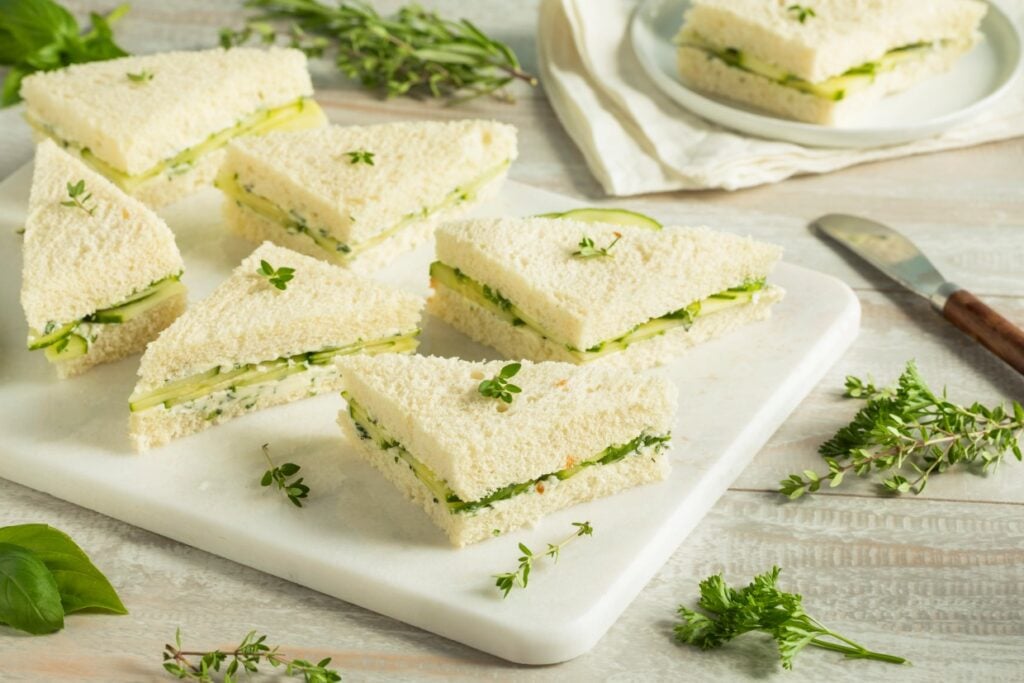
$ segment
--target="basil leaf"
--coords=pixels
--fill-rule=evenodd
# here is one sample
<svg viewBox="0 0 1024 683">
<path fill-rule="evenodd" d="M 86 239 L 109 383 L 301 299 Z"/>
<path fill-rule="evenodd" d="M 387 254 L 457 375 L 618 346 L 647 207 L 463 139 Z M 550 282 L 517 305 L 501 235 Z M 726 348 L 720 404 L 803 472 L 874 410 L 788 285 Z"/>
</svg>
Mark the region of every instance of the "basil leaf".
<svg viewBox="0 0 1024 683">
<path fill-rule="evenodd" d="M 86 609 L 96 611 L 126 615 L 126 609 L 106 577 L 93 565 L 83 550 L 66 534 L 45 524 L 24 524 L 0 528 L 0 542 L 16 545 L 31 551 L 46 567 L 56 581 L 65 613 L 69 614 Z"/>
<path fill-rule="evenodd" d="M 73 16 L 64 8 L 51 0 L 0 0 L 0 24 L 24 52 L 32 52 L 62 37 L 77 37 L 78 25 Z"/>
<path fill-rule="evenodd" d="M 0 543 L 0 620 L 14 628 L 36 635 L 55 632 L 63 627 L 63 610 L 57 585 L 53 576 L 40 559 L 24 548 L 6 543 Z"/>
</svg>

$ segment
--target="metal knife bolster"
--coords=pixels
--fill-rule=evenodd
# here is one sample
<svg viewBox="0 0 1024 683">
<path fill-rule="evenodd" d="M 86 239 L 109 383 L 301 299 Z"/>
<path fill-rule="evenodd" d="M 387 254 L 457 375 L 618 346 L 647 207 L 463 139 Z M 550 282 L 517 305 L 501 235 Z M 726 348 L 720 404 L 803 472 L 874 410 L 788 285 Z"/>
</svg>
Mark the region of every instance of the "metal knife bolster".
<svg viewBox="0 0 1024 683">
<path fill-rule="evenodd" d="M 950 281 L 946 281 L 941 284 L 928 298 L 934 308 L 940 312 L 944 312 L 946 304 L 951 296 L 958 291 L 964 289 L 955 283 Z"/>
</svg>

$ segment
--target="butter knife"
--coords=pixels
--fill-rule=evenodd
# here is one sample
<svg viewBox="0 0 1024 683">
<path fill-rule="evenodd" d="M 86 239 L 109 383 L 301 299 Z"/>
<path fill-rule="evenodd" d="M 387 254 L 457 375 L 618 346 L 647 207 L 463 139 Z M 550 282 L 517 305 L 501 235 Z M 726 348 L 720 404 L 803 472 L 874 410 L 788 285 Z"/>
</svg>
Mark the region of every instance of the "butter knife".
<svg viewBox="0 0 1024 683">
<path fill-rule="evenodd" d="M 973 338 L 1020 373 L 1024 375 L 1024 331 L 989 307 L 967 290 L 945 279 L 924 254 L 908 239 L 898 232 L 880 223 L 851 215 L 830 214 L 817 219 L 813 222 L 824 233 L 908 289 L 928 299 L 934 308 L 956 327 Z"/>
</svg>

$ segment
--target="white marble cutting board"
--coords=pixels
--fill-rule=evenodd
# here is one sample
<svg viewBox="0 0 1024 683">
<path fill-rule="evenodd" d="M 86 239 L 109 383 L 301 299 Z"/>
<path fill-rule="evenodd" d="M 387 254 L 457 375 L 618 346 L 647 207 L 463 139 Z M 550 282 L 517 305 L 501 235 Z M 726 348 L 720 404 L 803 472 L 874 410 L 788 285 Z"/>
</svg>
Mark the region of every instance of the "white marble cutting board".
<svg viewBox="0 0 1024 683">
<path fill-rule="evenodd" d="M 42 354 L 25 351 L 25 325 L 18 299 L 21 265 L 19 228 L 23 222 L 32 170 L 28 165 L 0 184 L 0 476 L 520 663 L 545 664 L 567 660 L 589 651 L 776 429 L 853 341 L 859 325 L 859 306 L 850 288 L 832 277 L 784 263 L 771 278 L 789 291 L 772 319 L 695 350 L 673 366 L 659 370 L 675 381 L 681 392 L 669 480 L 551 515 L 535 527 L 459 550 L 343 442 L 334 420 L 344 403 L 338 395 L 327 395 L 253 414 L 140 456 L 132 453 L 127 436 L 127 398 L 134 384 L 137 357 L 100 367 L 72 380 L 58 381 Z M 206 295 L 254 246 L 227 234 L 219 222 L 219 194 L 211 190 L 161 211 L 178 237 L 192 299 Z M 591 521 L 595 535 L 567 546 L 557 567 L 543 562 L 532 575 L 529 588 L 502 599 L 490 575 L 516 568 L 519 542 L 541 549 L 571 533 L 571 521 Z M 284 497 L 258 485 L 265 466 L 259 446 L 269 441 L 275 461 L 299 463 L 313 491 L 304 509 L 293 508 Z M 525 215 L 570 208 L 579 201 L 512 182 L 479 215 Z M 427 319 L 420 352 L 477 359 L 497 357 L 440 322 Z M 426 294 L 430 246 L 402 258 L 378 277 Z"/>
</svg>

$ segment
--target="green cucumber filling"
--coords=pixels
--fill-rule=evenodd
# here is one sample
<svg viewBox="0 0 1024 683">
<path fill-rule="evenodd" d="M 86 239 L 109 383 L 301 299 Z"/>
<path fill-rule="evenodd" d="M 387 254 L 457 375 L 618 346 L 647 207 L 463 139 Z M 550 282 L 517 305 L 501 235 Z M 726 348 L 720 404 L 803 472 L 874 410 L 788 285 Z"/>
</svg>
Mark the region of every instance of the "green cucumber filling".
<svg viewBox="0 0 1024 683">
<path fill-rule="evenodd" d="M 332 347 L 258 363 L 240 364 L 230 367 L 215 367 L 207 371 L 167 383 L 156 389 L 131 398 L 129 404 L 131 412 L 137 412 L 160 406 L 167 409 L 180 405 L 190 409 L 209 404 L 210 397 L 215 393 L 219 401 L 226 404 L 243 397 L 253 399 L 267 384 L 280 381 L 290 376 L 331 365 L 336 358 L 357 353 L 374 354 L 390 352 L 411 353 L 417 347 L 420 329 L 411 332 L 371 341 L 362 341 L 339 347 Z M 220 414 L 218 407 L 209 417 Z"/>
<path fill-rule="evenodd" d="M 528 329 L 545 339 L 561 344 L 579 361 L 590 361 L 613 352 L 625 350 L 632 344 L 658 336 L 678 327 L 689 328 L 697 317 L 712 314 L 728 308 L 751 303 L 759 291 L 765 287 L 765 278 L 752 280 L 638 325 L 616 338 L 604 341 L 584 350 L 560 341 L 500 292 L 471 278 L 458 269 L 439 262 L 433 262 L 430 267 L 430 275 L 433 283 L 442 285 L 482 307 L 511 325 Z"/>
<path fill-rule="evenodd" d="M 505 160 L 463 186 L 456 187 L 439 203 L 405 215 L 400 221 L 368 239 L 358 243 L 345 243 L 335 237 L 331 228 L 324 225 L 313 225 L 309 219 L 294 209 L 285 209 L 269 199 L 253 191 L 253 186 L 240 180 L 239 175 L 223 169 L 214 184 L 240 206 L 252 211 L 266 219 L 281 226 L 288 234 L 302 234 L 311 239 L 334 262 L 346 264 L 360 253 L 378 245 L 407 227 L 441 211 L 452 208 L 475 198 L 480 190 L 504 172 L 510 165 L 510 160 Z M 349 216 L 350 225 L 355 222 L 355 217 Z"/>
<path fill-rule="evenodd" d="M 42 133 L 52 138 L 64 147 L 78 150 L 83 160 L 129 193 L 140 185 L 161 175 L 173 176 L 182 174 L 190 170 L 201 157 L 223 147 L 236 137 L 261 134 L 274 130 L 295 130 L 313 127 L 321 124 L 324 118 L 322 111 L 313 99 L 301 98 L 296 101 L 279 107 L 260 110 L 239 120 L 234 126 L 212 134 L 205 141 L 186 149 L 139 174 L 131 175 L 98 157 L 88 148 L 62 137 L 54 127 L 27 116 L 28 123 Z"/>
<path fill-rule="evenodd" d="M 348 410 L 359 438 L 373 441 L 378 448 L 391 454 L 395 463 L 404 462 L 414 474 L 432 493 L 436 504 L 444 503 L 451 514 L 473 514 L 490 507 L 495 503 L 531 491 L 542 491 L 544 484 L 554 485 L 571 477 L 588 467 L 611 464 L 622 460 L 629 456 L 657 455 L 668 446 L 671 436 L 642 433 L 627 443 L 612 445 L 591 458 L 583 460 L 568 468 L 546 474 L 530 480 L 501 487 L 480 499 L 472 501 L 464 501 L 452 491 L 445 481 L 441 479 L 427 466 L 412 455 L 358 403 L 346 392 L 341 392 L 348 404 Z"/>
<path fill-rule="evenodd" d="M 70 360 L 86 354 L 106 325 L 126 323 L 174 297 L 185 293 L 186 289 L 180 281 L 179 273 L 154 282 L 148 286 L 135 292 L 118 305 L 99 310 L 79 320 L 63 323 L 50 320 L 41 332 L 30 328 L 28 346 L 29 350 L 44 350 L 48 360 L 55 362 Z"/>
<path fill-rule="evenodd" d="M 942 40 L 931 42 L 918 42 L 890 50 L 876 61 L 871 61 L 849 69 L 840 75 L 815 83 L 803 79 L 745 52 L 731 47 L 723 48 L 712 43 L 693 31 L 684 31 L 676 41 L 678 46 L 694 48 L 733 67 L 768 79 L 780 85 L 821 98 L 837 101 L 843 100 L 850 92 L 870 85 L 878 74 L 894 70 L 903 62 L 923 58 L 929 51 L 949 46 L 954 41 Z"/>
</svg>

